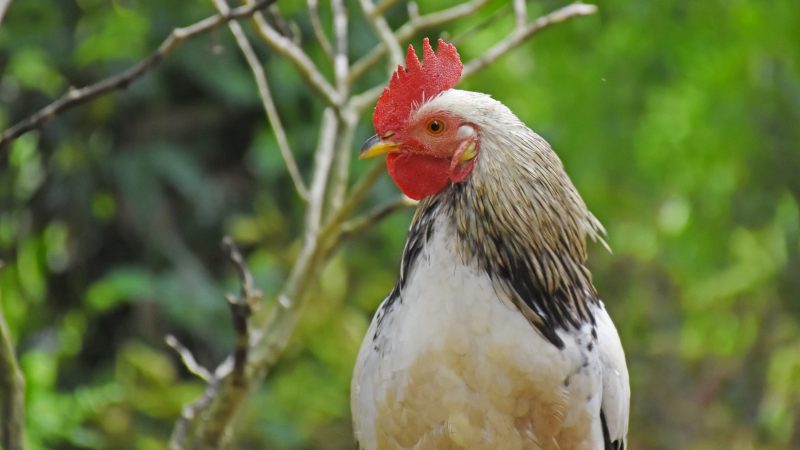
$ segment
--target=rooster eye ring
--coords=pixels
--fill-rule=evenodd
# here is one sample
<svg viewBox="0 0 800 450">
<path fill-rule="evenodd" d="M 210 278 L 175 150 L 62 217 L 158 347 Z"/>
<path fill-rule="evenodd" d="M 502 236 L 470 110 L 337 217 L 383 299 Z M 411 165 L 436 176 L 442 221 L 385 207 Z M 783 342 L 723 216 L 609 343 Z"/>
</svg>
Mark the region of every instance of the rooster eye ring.
<svg viewBox="0 0 800 450">
<path fill-rule="evenodd" d="M 427 127 L 427 131 L 432 135 L 440 135 L 445 129 L 445 124 L 442 120 L 435 119 L 428 122 Z"/>
</svg>

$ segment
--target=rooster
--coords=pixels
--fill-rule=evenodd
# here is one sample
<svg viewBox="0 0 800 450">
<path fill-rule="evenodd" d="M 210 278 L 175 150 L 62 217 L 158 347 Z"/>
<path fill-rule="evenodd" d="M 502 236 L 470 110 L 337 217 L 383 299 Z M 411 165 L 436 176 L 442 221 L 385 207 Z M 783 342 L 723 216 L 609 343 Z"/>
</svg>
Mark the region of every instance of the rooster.
<svg viewBox="0 0 800 450">
<path fill-rule="evenodd" d="M 522 122 L 504 105 L 485 94 L 453 89 L 460 79 L 463 66 L 455 47 L 440 40 L 435 53 L 426 38 L 423 43 L 423 63 L 409 45 L 405 69 L 400 65 L 375 106 L 373 122 L 376 133 L 361 149 L 361 158 L 385 154 L 388 173 L 405 195 L 420 201 L 412 222 L 402 258 L 398 282 L 377 311 L 361 347 L 352 380 L 351 402 L 356 440 L 362 450 L 427 449 L 501 449 L 620 450 L 625 448 L 630 392 L 624 353 L 616 330 L 595 289 L 586 265 L 586 237 L 602 241 L 603 227 L 588 210 L 550 145 Z"/>
</svg>

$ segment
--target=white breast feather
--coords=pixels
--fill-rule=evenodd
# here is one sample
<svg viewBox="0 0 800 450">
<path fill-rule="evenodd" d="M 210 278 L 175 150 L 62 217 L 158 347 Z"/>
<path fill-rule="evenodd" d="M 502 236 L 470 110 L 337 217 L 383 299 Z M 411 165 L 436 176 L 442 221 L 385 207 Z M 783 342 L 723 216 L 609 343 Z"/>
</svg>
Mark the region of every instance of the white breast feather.
<svg viewBox="0 0 800 450">
<path fill-rule="evenodd" d="M 529 416 L 543 415 L 545 410 L 535 411 L 521 398 L 534 397 L 560 411 L 561 417 L 544 416 L 530 421 L 542 424 L 549 421 L 565 433 L 583 429 L 587 440 L 573 443 L 568 448 L 594 450 L 602 448 L 602 433 L 598 416 L 601 400 L 606 413 L 612 438 L 624 436 L 627 429 L 627 374 L 619 338 L 604 308 L 596 311 L 599 343 L 594 351 L 585 350 L 592 337 L 590 326 L 570 333 L 559 331 L 566 348 L 560 350 L 542 337 L 509 301 L 499 297 L 491 279 L 483 272 L 462 263 L 453 240 L 454 234 L 445 219 L 438 219 L 433 236 L 417 259 L 405 284 L 405 289 L 385 317 L 377 339 L 373 341 L 377 322 L 374 318 L 360 351 L 353 379 L 352 400 L 355 434 L 364 450 L 396 448 L 440 448 L 424 444 L 435 439 L 400 442 L 405 436 L 386 438 L 395 425 L 412 434 L 415 426 L 437 436 L 447 435 L 450 442 L 460 442 L 472 449 L 507 447 L 525 449 L 554 448 L 556 438 L 539 429 L 504 430 L 508 422 L 502 416 L 526 411 Z M 474 412 L 486 418 L 468 420 L 472 408 L 483 408 Z M 431 410 L 427 419 L 417 409 Z M 448 404 L 464 411 L 448 411 Z M 430 392 L 420 397 L 417 389 Z M 519 434 L 513 439 L 502 434 Z M 524 423 L 514 418 L 510 423 Z"/>
</svg>

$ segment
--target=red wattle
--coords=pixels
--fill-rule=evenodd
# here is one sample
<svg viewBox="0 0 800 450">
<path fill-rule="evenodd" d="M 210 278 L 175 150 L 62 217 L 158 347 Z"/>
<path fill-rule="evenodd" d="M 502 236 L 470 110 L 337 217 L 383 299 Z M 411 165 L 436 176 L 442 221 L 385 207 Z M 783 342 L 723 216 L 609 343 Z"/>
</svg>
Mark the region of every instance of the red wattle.
<svg viewBox="0 0 800 450">
<path fill-rule="evenodd" d="M 450 164 L 450 159 L 439 158 L 409 153 L 390 153 L 387 157 L 387 168 L 389 174 L 404 194 L 412 199 L 419 200 L 437 193 L 443 189 L 449 182 Z"/>
</svg>

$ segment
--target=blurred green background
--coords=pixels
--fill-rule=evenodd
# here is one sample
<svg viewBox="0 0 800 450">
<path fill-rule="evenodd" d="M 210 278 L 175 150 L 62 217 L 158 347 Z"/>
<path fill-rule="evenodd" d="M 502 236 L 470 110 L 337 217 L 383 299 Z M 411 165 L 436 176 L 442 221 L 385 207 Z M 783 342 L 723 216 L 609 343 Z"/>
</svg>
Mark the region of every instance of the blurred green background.
<svg viewBox="0 0 800 450">
<path fill-rule="evenodd" d="M 596 283 L 617 324 L 626 350 L 633 388 L 630 449 L 800 449 L 800 38 L 800 4 L 796 0 L 600 1 L 598 14 L 549 29 L 461 86 L 493 94 L 554 145 L 590 208 L 607 225 L 612 254 L 592 245 L 590 263 Z M 189 375 L 163 341 L 164 334 L 175 333 L 205 365 L 215 366 L 234 346 L 224 292 L 237 290 L 236 276 L 219 251 L 220 237 L 229 233 L 244 249 L 257 281 L 271 303 L 296 255 L 303 211 L 282 163 L 250 75 L 226 27 L 181 46 L 161 67 L 126 89 L 77 108 L 16 141 L 0 159 L 0 304 L 8 319 L 27 381 L 27 439 L 30 449 L 163 449 L 181 406 L 199 396 L 203 383 Z M 235 448 L 306 449 L 352 449 L 349 412 L 349 381 L 355 355 L 372 313 L 394 283 L 410 213 L 406 210 L 348 243 L 328 266 L 286 354 L 265 385 L 251 397 L 237 429 Z M 73 86 L 85 85 L 120 71 L 147 55 L 173 29 L 214 13 L 207 0 L 15 0 L 0 27 L 0 128 L 6 128 Z M 281 114 L 305 175 L 311 165 L 322 106 L 289 65 L 256 40 Z M 477 28 L 458 43 L 466 62 L 502 37 L 514 25 L 507 2 L 494 1 L 468 20 L 426 34 L 452 36 Z M 365 54 L 377 41 L 355 1 L 349 1 L 351 58 Z M 304 1 L 279 1 L 282 12 L 299 25 L 308 52 L 320 66 L 330 67 L 313 40 Z M 386 176 L 372 192 L 366 206 L 379 204 L 397 193 Z M 565 4 L 548 0 L 527 2 L 531 19 Z M 386 79 L 383 65 L 358 84 L 356 93 Z M 390 9 L 389 22 L 396 26 L 406 21 L 404 6 Z M 438 0 L 420 6 L 427 13 L 456 2 Z M 372 133 L 368 117 L 363 117 L 356 142 Z M 323 22 L 330 24 L 329 4 L 322 2 Z M 353 160 L 352 171 L 364 172 L 364 165 Z"/>
</svg>

